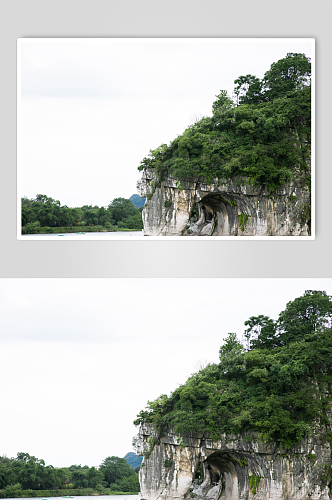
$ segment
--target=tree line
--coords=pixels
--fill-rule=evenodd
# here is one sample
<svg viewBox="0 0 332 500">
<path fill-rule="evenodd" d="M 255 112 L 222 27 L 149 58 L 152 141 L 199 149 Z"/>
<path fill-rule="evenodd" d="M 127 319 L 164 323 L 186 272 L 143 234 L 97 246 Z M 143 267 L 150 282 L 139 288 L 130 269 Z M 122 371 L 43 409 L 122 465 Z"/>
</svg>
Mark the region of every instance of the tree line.
<svg viewBox="0 0 332 500">
<path fill-rule="evenodd" d="M 120 198 L 116 198 L 109 203 L 108 208 L 89 205 L 85 205 L 81 207 L 71 208 L 65 205 L 61 206 L 60 201 L 38 193 L 35 199 L 21 198 L 21 204 L 22 234 L 45 232 L 56 232 L 57 230 L 61 232 L 61 228 L 74 228 L 73 232 L 84 229 L 84 231 L 91 230 L 96 231 L 101 230 L 112 231 L 127 230 L 143 230 L 142 213 L 143 208 L 137 209 L 130 199 Z"/>
<path fill-rule="evenodd" d="M 322 442 L 331 442 L 332 436 L 329 419 L 332 397 L 332 298 L 325 291 L 307 290 L 301 297 L 289 302 L 276 320 L 265 315 L 253 316 L 246 320 L 244 334 L 239 339 L 234 332 L 229 333 L 219 351 L 220 362 L 216 364 L 210 364 L 191 376 L 187 381 L 168 396 L 163 394 L 138 414 L 135 426 L 147 421 L 153 424 L 161 436 L 171 428 L 184 440 L 194 432 L 205 432 L 216 441 L 222 433 L 245 436 L 250 440 L 253 432 L 258 433 L 263 440 L 283 443 L 288 448 L 315 433 L 319 435 Z"/>
<path fill-rule="evenodd" d="M 9 458 L 5 456 L 0 457 L 0 498 L 20 496 L 20 491 L 25 495 L 37 490 L 84 489 L 91 489 L 99 493 L 107 494 L 114 492 L 130 492 L 135 493 L 139 492 L 139 488 L 138 473 L 139 467 L 132 469 L 125 459 L 114 456 L 106 457 L 98 468 L 94 467 L 75 465 L 65 468 L 56 468 L 51 465 L 46 466 L 44 460 L 39 459 L 26 453 L 18 453 L 16 458 Z"/>
<path fill-rule="evenodd" d="M 203 117 L 168 144 L 163 144 L 148 154 L 141 162 L 138 169 L 153 168 L 160 182 L 171 173 L 179 182 L 180 190 L 183 186 L 182 181 L 195 178 L 211 184 L 215 178 L 231 179 L 240 176 L 246 178 L 248 183 L 264 187 L 272 192 L 283 185 L 301 170 L 309 186 L 310 176 L 309 168 L 311 141 L 311 61 L 305 54 L 288 53 L 286 57 L 272 64 L 262 80 L 251 74 L 241 76 L 234 81 L 235 86 L 233 97 L 228 96 L 226 90 L 221 90 L 212 106 L 212 117 Z M 147 193 L 148 198 L 153 196 L 154 185 L 151 193 Z"/>
</svg>

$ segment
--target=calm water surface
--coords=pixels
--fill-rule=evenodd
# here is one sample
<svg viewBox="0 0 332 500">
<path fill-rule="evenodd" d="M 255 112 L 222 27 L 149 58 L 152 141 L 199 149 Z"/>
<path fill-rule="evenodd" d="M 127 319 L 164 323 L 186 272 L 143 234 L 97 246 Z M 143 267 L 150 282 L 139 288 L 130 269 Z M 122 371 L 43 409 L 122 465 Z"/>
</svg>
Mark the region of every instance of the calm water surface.
<svg viewBox="0 0 332 500">
<path fill-rule="evenodd" d="M 80 499 L 83 500 L 88 500 L 86 499 L 93 500 L 140 500 L 140 496 L 138 495 L 100 495 L 96 496 L 75 496 L 74 498 L 78 500 Z M 38 500 L 40 500 L 43 498 L 47 498 L 50 500 L 63 500 L 64 497 L 38 497 Z M 28 499 L 5 499 L 8 500 L 31 500 L 36 497 L 31 497 Z"/>
<path fill-rule="evenodd" d="M 84 234 L 70 233 L 43 234 L 31 234 L 21 235 L 21 239 L 39 239 L 68 240 L 94 240 L 98 239 L 102 240 L 123 239 L 133 239 L 144 238 L 143 231 L 129 231 L 127 232 L 89 232 Z"/>
</svg>

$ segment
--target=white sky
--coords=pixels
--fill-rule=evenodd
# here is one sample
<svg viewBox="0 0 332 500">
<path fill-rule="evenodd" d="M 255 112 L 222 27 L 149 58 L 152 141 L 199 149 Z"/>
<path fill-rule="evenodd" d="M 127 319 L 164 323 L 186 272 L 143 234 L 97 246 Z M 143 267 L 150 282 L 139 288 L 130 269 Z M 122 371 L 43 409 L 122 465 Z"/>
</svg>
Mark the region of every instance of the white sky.
<svg viewBox="0 0 332 500">
<path fill-rule="evenodd" d="M 231 96 L 235 78 L 249 73 L 262 78 L 273 62 L 285 57 L 288 52 L 301 52 L 312 58 L 310 39 L 127 39 L 42 39 L 20 39 L 18 43 L 18 157 L 19 169 L 18 197 L 34 198 L 38 194 L 45 194 L 69 206 L 95 205 L 106 206 L 116 197 L 128 198 L 136 192 L 136 183 L 140 176 L 137 168 L 141 160 L 153 149 L 172 140 L 201 115 L 211 116 L 214 97 L 224 88 Z"/>
<path fill-rule="evenodd" d="M 75 464 L 99 465 L 105 457 L 114 455 L 122 457 L 132 449 L 131 442 L 136 430 L 132 423 L 139 411 L 150 401 L 164 393 L 168 394 L 197 370 L 197 361 L 218 362 L 218 352 L 224 336 L 233 331 L 242 336 L 245 320 L 254 315 L 264 314 L 276 319 L 287 303 L 302 295 L 306 289 L 324 290 L 332 296 L 332 279 L 214 279 L 0 279 L 0 370 L 1 392 L 0 432 L 1 454 L 15 457 L 20 451 L 45 459 L 47 465 L 64 466 Z"/>
</svg>

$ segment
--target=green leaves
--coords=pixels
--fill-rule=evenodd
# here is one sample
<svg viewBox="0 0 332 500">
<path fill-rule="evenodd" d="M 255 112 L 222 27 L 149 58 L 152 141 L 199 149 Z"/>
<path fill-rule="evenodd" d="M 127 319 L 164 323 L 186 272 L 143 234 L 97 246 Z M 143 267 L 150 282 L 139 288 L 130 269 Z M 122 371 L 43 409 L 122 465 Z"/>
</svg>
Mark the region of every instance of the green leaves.
<svg viewBox="0 0 332 500">
<path fill-rule="evenodd" d="M 181 180 L 192 178 L 201 179 L 209 183 L 215 178 L 232 178 L 236 176 L 246 177 L 251 184 L 265 186 L 272 191 L 281 186 L 291 178 L 298 167 L 305 169 L 310 149 L 310 106 L 310 93 L 307 89 L 289 95 L 289 97 L 258 105 L 243 104 L 233 109 L 227 109 L 214 115 L 213 119 L 207 122 L 206 119 L 187 129 L 168 146 L 164 145 L 150 154 L 149 158 L 143 160 L 139 169 L 152 168 L 156 170 L 161 178 L 168 173 L 172 173 L 175 178 Z M 305 142 L 299 143 L 298 138 Z"/>
<path fill-rule="evenodd" d="M 221 93 L 216 96 L 218 98 L 213 102 L 212 109 L 214 114 L 225 110 L 230 109 L 234 106 L 232 99 L 229 98 L 226 90 L 222 90 L 219 92 Z"/>
<path fill-rule="evenodd" d="M 256 380 L 259 382 L 266 382 L 268 379 L 268 372 L 266 368 L 261 369 L 259 368 L 254 368 L 249 374 L 248 372 L 247 379 L 250 380 Z"/>
<path fill-rule="evenodd" d="M 148 405 L 148 411 L 142 411 L 135 422 L 136 426 L 145 421 L 152 422 L 160 432 L 172 428 L 183 438 L 194 432 L 204 432 L 216 439 L 223 433 L 244 434 L 250 431 L 258 431 L 265 440 L 278 440 L 288 447 L 310 435 L 313 424 L 320 422 L 322 433 L 329 424 L 327 416 L 332 400 L 332 330 L 331 326 L 332 300 L 325 292 L 307 290 L 304 295 L 287 304 L 285 311 L 281 312 L 277 321 L 263 315 L 253 316 L 246 322 L 245 337 L 248 343 L 246 351 L 234 333 L 229 333 L 220 349 L 220 364 L 211 364 L 190 377 L 185 384 L 179 387 L 168 397 L 164 395 Z"/>
<path fill-rule="evenodd" d="M 138 474 L 127 462 L 124 458 L 114 457 L 107 457 L 103 462 L 98 471 L 94 466 L 90 468 L 87 466 L 73 465 L 68 468 L 55 468 L 52 466 L 45 466 L 44 460 L 40 460 L 26 453 L 18 453 L 16 459 L 0 456 L 0 492 L 2 497 L 19 497 L 21 489 L 26 490 L 22 493 L 30 492 L 27 496 L 33 496 L 33 490 L 45 490 L 45 496 L 48 489 L 54 497 L 54 490 L 61 488 L 67 487 L 68 483 L 76 488 L 91 488 L 84 493 L 81 490 L 81 494 L 93 494 L 94 490 L 100 493 L 106 493 L 103 487 L 108 486 L 114 491 L 131 492 L 139 492 L 139 487 Z M 77 494 L 76 490 L 66 489 L 65 494 Z"/>
<path fill-rule="evenodd" d="M 263 99 L 262 90 L 262 84 L 258 78 L 252 75 L 248 74 L 248 75 L 240 77 L 233 82 L 238 85 L 234 89 L 234 93 L 237 99 L 237 105 L 245 103 L 252 104 L 257 104 L 261 103 Z"/>
<path fill-rule="evenodd" d="M 332 297 L 327 295 L 325 291 L 317 291 L 307 290 L 304 295 L 287 304 L 286 309 L 280 314 L 278 319 L 280 334 L 280 339 L 284 344 L 294 341 L 302 340 L 305 334 L 315 333 L 327 327 L 332 326 Z"/>
<path fill-rule="evenodd" d="M 308 290 L 300 297 L 287 303 L 285 310 L 280 313 L 277 322 L 266 316 L 261 315 L 256 317 L 252 317 L 244 323 L 248 328 L 245 330 L 244 335 L 251 349 L 256 348 L 265 348 L 269 349 L 289 344 L 292 342 L 298 342 L 303 340 L 310 341 L 308 335 L 316 333 L 332 326 L 332 296 L 328 296 L 325 291 L 316 291 Z"/>
<path fill-rule="evenodd" d="M 88 229 L 84 226 L 94 226 L 97 231 L 104 228 L 115 231 L 118 228 L 125 228 L 133 230 L 139 230 L 143 229 L 143 225 L 141 211 L 134 205 L 130 199 L 116 198 L 109 204 L 108 208 L 88 205 L 78 208 L 69 208 L 66 206 L 61 206 L 59 201 L 56 201 L 44 195 L 37 195 L 36 200 L 29 200 L 26 198 L 22 198 L 22 234 L 27 234 L 45 232 L 55 232 L 50 228 L 76 227 L 83 226 L 84 230 Z"/>
<path fill-rule="evenodd" d="M 272 192 L 286 183 L 300 169 L 306 170 L 310 154 L 310 128 L 311 98 L 310 77 L 310 60 L 302 54 L 288 54 L 285 58 L 273 64 L 262 81 L 252 75 L 240 76 L 235 82 L 236 86 L 234 90 L 239 105 L 236 108 L 225 90 L 220 92 L 213 104 L 213 116 L 203 118 L 188 128 L 168 145 L 164 144 L 149 153 L 148 157 L 143 159 L 138 169 L 153 168 L 162 180 L 169 173 L 179 180 L 194 178 L 210 183 L 216 178 L 232 178 L 239 176 L 246 177 L 249 184 L 266 187 Z"/>
<path fill-rule="evenodd" d="M 311 71 L 311 67 L 310 58 L 305 57 L 305 54 L 295 53 L 288 53 L 286 57 L 272 64 L 270 70 L 265 73 L 263 83 L 265 89 L 264 96 L 270 101 L 277 97 L 284 95 L 293 90 L 302 88 L 310 83 Z"/>
</svg>

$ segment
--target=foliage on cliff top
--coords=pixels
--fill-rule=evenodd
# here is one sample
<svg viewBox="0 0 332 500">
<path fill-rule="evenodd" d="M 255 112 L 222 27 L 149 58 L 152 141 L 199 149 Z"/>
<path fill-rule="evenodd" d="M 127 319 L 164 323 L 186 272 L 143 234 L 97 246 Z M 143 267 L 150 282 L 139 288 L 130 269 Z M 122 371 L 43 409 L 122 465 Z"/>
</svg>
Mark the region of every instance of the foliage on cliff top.
<svg viewBox="0 0 332 500">
<path fill-rule="evenodd" d="M 161 434 L 171 428 L 179 435 L 184 437 L 196 432 L 204 432 L 217 441 L 221 433 L 240 435 L 253 431 L 259 432 L 264 440 L 280 441 L 288 447 L 311 434 L 316 424 L 331 441 L 332 435 L 326 411 L 331 408 L 332 392 L 332 298 L 324 292 L 307 290 L 304 295 L 288 303 L 276 322 L 266 316 L 251 317 L 245 324 L 244 341 L 246 347 L 238 340 L 235 333 L 230 333 L 220 349 L 220 363 L 209 365 L 192 376 L 169 396 L 163 395 L 148 404 L 147 408 L 139 413 L 134 423 L 138 425 L 144 422 L 152 423 Z"/>
<path fill-rule="evenodd" d="M 311 70 L 310 59 L 303 54 L 290 54 L 273 64 L 261 81 L 253 75 L 242 76 L 235 80 L 235 88 L 236 104 L 229 98 L 226 91 L 221 91 L 212 107 L 213 113 L 212 117 L 205 117 L 188 128 L 168 145 L 164 144 L 153 150 L 142 161 L 137 169 L 153 168 L 161 180 L 171 173 L 176 179 L 183 180 L 190 178 L 198 179 L 210 183 L 216 178 L 230 179 L 239 176 L 247 178 L 247 183 L 264 186 L 272 191 L 279 187 L 292 178 L 296 170 L 301 169 L 308 173 L 308 161 L 310 153 L 311 109 L 311 91 L 310 80 Z M 311 182 L 309 172 L 307 182 Z"/>
</svg>

